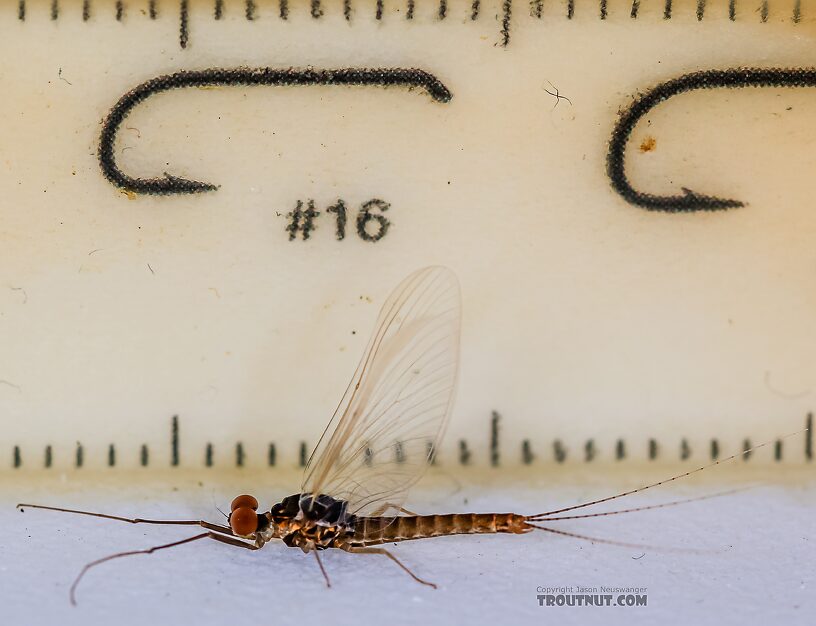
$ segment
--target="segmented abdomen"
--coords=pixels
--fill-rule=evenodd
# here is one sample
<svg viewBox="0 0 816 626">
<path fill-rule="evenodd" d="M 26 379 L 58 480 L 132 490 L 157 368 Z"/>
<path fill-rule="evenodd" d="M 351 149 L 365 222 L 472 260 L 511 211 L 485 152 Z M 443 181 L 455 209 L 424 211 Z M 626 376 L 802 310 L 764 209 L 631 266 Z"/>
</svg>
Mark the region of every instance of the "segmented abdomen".
<svg viewBox="0 0 816 626">
<path fill-rule="evenodd" d="M 355 524 L 355 531 L 351 540 L 352 545 L 363 546 L 425 538 L 461 534 L 524 533 L 533 529 L 526 524 L 524 516 L 511 513 L 493 514 L 470 514 L 461 514 L 385 517 L 358 517 Z"/>
</svg>

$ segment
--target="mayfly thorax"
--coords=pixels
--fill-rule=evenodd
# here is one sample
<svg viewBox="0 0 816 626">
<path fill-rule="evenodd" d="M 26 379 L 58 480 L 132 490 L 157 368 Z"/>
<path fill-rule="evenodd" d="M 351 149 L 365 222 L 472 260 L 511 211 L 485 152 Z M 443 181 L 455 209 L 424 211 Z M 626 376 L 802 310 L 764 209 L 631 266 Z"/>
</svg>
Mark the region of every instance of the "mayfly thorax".
<svg viewBox="0 0 816 626">
<path fill-rule="evenodd" d="M 382 307 L 375 329 L 362 358 L 334 414 L 307 463 L 300 491 L 281 500 L 267 511 L 259 511 L 259 501 L 251 495 L 239 495 L 232 502 L 227 526 L 200 520 L 157 520 L 133 518 L 42 505 L 20 504 L 18 508 L 35 508 L 86 515 L 132 523 L 200 526 L 206 531 L 187 538 L 147 549 L 115 553 L 85 565 L 71 588 L 71 601 L 75 601 L 75 588 L 88 569 L 112 559 L 138 554 L 147 554 L 203 539 L 211 539 L 227 545 L 254 551 L 275 540 L 315 555 L 326 582 L 331 584 L 318 553 L 329 548 L 357 554 L 385 555 L 417 581 L 432 588 L 437 586 L 417 576 L 381 544 L 459 534 L 527 533 L 536 530 L 620 546 L 630 544 L 588 537 L 543 525 L 552 522 L 620 514 L 674 505 L 688 500 L 597 513 L 563 515 L 568 512 L 624 497 L 686 476 L 739 457 L 767 444 L 762 444 L 710 464 L 630 491 L 534 515 L 507 513 L 467 513 L 418 515 L 402 507 L 410 488 L 420 479 L 444 434 L 452 409 L 458 372 L 461 307 L 458 280 L 448 268 L 433 266 L 414 272 L 397 287 Z M 391 455 L 396 442 L 401 446 L 401 462 L 378 462 Z"/>
</svg>

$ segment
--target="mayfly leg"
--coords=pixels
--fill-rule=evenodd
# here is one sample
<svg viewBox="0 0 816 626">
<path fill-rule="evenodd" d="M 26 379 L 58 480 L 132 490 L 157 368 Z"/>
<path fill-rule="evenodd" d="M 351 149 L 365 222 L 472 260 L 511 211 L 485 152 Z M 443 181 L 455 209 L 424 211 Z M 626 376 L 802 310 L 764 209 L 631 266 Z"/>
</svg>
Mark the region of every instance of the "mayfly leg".
<svg viewBox="0 0 816 626">
<path fill-rule="evenodd" d="M 47 510 L 95 517 L 134 524 L 173 525 L 197 525 L 209 530 L 228 535 L 234 535 L 230 527 L 211 523 L 204 520 L 158 520 L 138 518 L 130 518 L 101 513 L 42 505 L 21 503 L 16 505 L 16 508 L 24 512 L 25 508 Z"/>
<path fill-rule="evenodd" d="M 415 574 L 395 556 L 387 550 L 383 548 L 369 547 L 359 547 L 346 544 L 341 544 L 336 547 L 353 554 L 377 554 L 386 556 L 394 562 L 415 580 L 420 583 L 431 587 L 435 589 L 438 588 L 436 584 L 425 580 L 419 577 Z"/>
<path fill-rule="evenodd" d="M 392 503 L 386 502 L 370 513 L 368 515 L 372 517 L 376 517 L 384 515 L 384 513 L 392 509 L 398 512 L 409 516 L 418 517 L 418 514 L 408 510 L 401 506 Z"/>
<path fill-rule="evenodd" d="M 22 513 L 26 508 L 46 510 L 89 516 L 135 524 L 199 526 L 205 528 L 208 532 L 184 539 L 146 549 L 121 552 L 110 555 L 86 564 L 75 579 L 70 590 L 70 599 L 72 604 L 76 606 L 76 588 L 84 576 L 91 568 L 113 559 L 140 554 L 151 554 L 156 551 L 178 546 L 202 539 L 209 538 L 224 544 L 254 551 L 260 549 L 261 545 L 246 542 L 236 537 L 230 527 L 212 523 L 204 520 L 160 520 L 140 518 L 131 518 L 88 511 L 34 504 L 21 503 L 16 506 Z"/>
<path fill-rule="evenodd" d="M 320 557 L 317 548 L 313 551 L 313 555 L 314 554 L 320 569 L 324 577 L 327 587 L 331 589 L 331 583 L 329 577 Z"/>
<path fill-rule="evenodd" d="M 195 541 L 208 538 L 231 546 L 238 547 L 254 551 L 260 549 L 258 545 L 245 542 L 233 536 L 225 536 L 211 531 L 184 539 L 146 549 L 127 551 L 113 554 L 93 561 L 85 565 L 76 578 L 73 583 L 70 590 L 70 598 L 72 605 L 76 606 L 76 589 L 79 583 L 87 572 L 92 568 L 108 561 L 118 558 L 142 554 L 151 554 L 157 551 L 183 545 Z"/>
</svg>

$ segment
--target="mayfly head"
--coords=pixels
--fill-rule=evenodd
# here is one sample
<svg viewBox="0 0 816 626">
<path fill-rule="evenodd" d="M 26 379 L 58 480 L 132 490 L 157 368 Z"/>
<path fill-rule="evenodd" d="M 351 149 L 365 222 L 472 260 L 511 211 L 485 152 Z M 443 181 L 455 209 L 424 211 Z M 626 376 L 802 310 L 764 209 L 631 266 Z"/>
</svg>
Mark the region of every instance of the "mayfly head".
<svg viewBox="0 0 816 626">
<path fill-rule="evenodd" d="M 254 538 L 256 532 L 264 529 L 269 523 L 269 517 L 265 514 L 258 514 L 257 511 L 259 504 L 256 498 L 250 495 L 243 494 L 234 498 L 231 504 L 231 512 L 228 518 L 229 525 L 235 535 L 247 538 Z"/>
</svg>

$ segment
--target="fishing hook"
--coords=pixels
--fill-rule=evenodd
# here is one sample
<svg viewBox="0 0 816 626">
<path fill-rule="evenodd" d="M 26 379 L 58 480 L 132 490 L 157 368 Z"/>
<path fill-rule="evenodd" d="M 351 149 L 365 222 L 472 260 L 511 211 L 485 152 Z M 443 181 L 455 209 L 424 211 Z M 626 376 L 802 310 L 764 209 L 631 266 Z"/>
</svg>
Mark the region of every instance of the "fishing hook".
<svg viewBox="0 0 816 626">
<path fill-rule="evenodd" d="M 218 185 L 178 177 L 165 173 L 163 177 L 151 178 L 136 178 L 125 173 L 117 164 L 114 149 L 117 134 L 123 122 L 133 108 L 153 95 L 175 89 L 194 87 L 233 86 L 308 86 L 312 85 L 371 86 L 397 86 L 409 88 L 423 88 L 434 101 L 445 103 L 450 101 L 452 94 L 444 84 L 432 74 L 419 69 L 388 68 L 302 69 L 244 68 L 230 69 L 215 68 L 197 71 L 182 71 L 150 79 L 124 94 L 112 108 L 104 121 L 101 132 L 98 154 L 100 166 L 105 177 L 114 185 L 129 192 L 147 194 L 190 194 L 216 190 Z"/>
<path fill-rule="evenodd" d="M 699 193 L 683 186 L 683 195 L 657 195 L 639 191 L 630 184 L 625 172 L 625 159 L 627 142 L 639 120 L 656 106 L 674 96 L 699 89 L 762 87 L 816 87 L 816 68 L 736 68 L 724 70 L 709 70 L 690 73 L 662 83 L 643 94 L 621 115 L 612 133 L 607 156 L 607 174 L 614 189 L 627 202 L 645 209 L 671 213 L 722 210 L 744 206 L 744 202 L 736 199 L 723 198 Z"/>
</svg>

